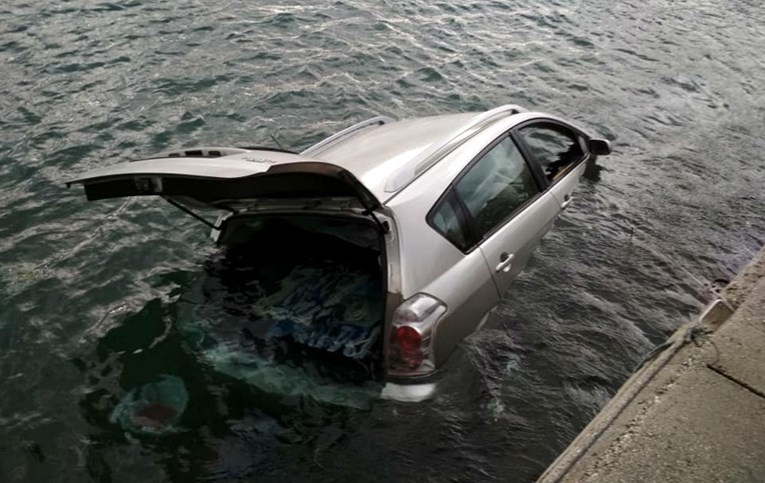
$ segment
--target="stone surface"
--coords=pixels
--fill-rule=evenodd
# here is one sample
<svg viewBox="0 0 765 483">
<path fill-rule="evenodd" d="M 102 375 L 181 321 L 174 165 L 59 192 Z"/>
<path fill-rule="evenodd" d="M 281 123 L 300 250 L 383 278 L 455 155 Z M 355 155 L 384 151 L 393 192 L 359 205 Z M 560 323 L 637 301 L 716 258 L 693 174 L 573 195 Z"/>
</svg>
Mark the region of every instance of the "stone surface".
<svg viewBox="0 0 765 483">
<path fill-rule="evenodd" d="M 753 289 L 765 275 L 765 246 L 760 251 L 750 262 L 731 282 L 723 291 L 723 295 L 734 307 L 738 307 L 746 300 Z"/>
<path fill-rule="evenodd" d="M 713 343 L 705 346 L 705 362 L 712 367 L 757 391 L 765 396 L 765 309 L 765 284 L 765 280 L 761 284 L 764 288 L 759 288 L 753 292 L 749 300 L 737 311 L 734 323 L 725 324 L 714 334 Z"/>
<path fill-rule="evenodd" d="M 682 327 L 673 338 L 674 344 L 626 382 L 614 398 L 541 477 L 540 482 L 718 482 L 765 482 L 765 248 L 722 294 L 731 298 L 736 312 L 711 335 L 702 335 L 684 346 L 679 343 L 691 326 Z"/>
<path fill-rule="evenodd" d="M 713 481 L 740 482 L 765 480 L 765 399 L 752 393 L 702 365 L 696 365 L 663 394 L 658 395 L 648 411 L 639 418 L 628 421 L 622 432 L 601 456 L 592 460 L 579 471 L 571 471 L 563 481 L 580 482 L 690 482 Z"/>
</svg>

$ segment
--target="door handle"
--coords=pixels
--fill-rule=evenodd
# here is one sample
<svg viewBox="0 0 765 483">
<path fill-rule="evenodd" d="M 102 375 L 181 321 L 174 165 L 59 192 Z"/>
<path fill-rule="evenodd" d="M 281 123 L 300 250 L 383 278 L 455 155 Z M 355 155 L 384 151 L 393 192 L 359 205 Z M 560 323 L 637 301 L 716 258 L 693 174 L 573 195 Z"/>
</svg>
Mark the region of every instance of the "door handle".
<svg viewBox="0 0 765 483">
<path fill-rule="evenodd" d="M 567 195 L 564 196 L 564 200 L 561 204 L 561 210 L 563 210 L 567 208 L 571 203 L 573 201 L 573 197 L 572 196 L 567 194 Z"/>
<path fill-rule="evenodd" d="M 500 256 L 500 262 L 495 268 L 496 273 L 504 272 L 505 273 L 509 272 L 511 268 L 513 259 L 514 259 L 514 254 L 508 254 L 507 252 L 503 252 Z"/>
</svg>

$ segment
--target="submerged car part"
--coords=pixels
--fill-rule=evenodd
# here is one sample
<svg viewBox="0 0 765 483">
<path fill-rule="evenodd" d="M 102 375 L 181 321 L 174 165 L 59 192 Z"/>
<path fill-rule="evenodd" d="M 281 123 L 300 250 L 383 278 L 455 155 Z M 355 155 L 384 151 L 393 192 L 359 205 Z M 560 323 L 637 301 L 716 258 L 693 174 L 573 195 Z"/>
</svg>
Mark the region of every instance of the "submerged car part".
<svg viewBox="0 0 765 483">
<path fill-rule="evenodd" d="M 179 377 L 167 374 L 162 374 L 153 381 L 132 389 L 115 407 L 110 417 L 110 422 L 120 424 L 124 430 L 140 433 L 157 435 L 175 431 L 175 426 L 186 408 L 189 397 L 183 380 Z"/>
</svg>

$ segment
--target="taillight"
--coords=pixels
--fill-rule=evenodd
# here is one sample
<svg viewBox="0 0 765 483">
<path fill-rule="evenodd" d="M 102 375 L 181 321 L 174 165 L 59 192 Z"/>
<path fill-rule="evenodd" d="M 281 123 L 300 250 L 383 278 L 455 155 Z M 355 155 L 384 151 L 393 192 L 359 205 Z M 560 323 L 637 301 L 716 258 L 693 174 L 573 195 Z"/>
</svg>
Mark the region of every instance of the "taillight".
<svg viewBox="0 0 765 483">
<path fill-rule="evenodd" d="M 434 370 L 433 351 L 432 344 L 436 323 L 445 312 L 446 308 L 442 302 L 428 295 L 422 294 L 417 294 L 400 305 L 393 314 L 391 336 L 388 349 L 389 371 L 390 375 L 408 376 L 428 374 Z"/>
<path fill-rule="evenodd" d="M 422 337 L 418 331 L 412 327 L 408 326 L 401 326 L 394 329 L 394 342 L 398 349 L 398 354 L 400 361 L 410 369 L 415 369 L 419 367 L 423 361 L 422 346 Z"/>
</svg>

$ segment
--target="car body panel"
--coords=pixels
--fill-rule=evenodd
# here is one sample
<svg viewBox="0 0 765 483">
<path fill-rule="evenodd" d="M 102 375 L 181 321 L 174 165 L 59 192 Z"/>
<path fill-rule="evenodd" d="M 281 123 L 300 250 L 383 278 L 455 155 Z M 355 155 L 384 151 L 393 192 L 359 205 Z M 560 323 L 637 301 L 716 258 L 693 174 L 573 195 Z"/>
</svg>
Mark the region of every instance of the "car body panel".
<svg viewBox="0 0 765 483">
<path fill-rule="evenodd" d="M 448 308 L 434 330 L 435 338 L 434 347 L 436 367 L 441 367 L 462 340 L 475 331 L 484 315 L 496 305 L 499 299 L 499 294 L 480 250 L 476 250 L 469 254 L 462 255 L 456 263 L 448 268 L 437 278 L 429 284 L 422 288 L 421 292 L 429 294 L 441 300 Z"/>
<path fill-rule="evenodd" d="M 543 192 L 500 227 L 478 246 L 493 278 L 500 296 L 504 295 L 515 277 L 520 273 L 527 263 L 532 253 L 546 232 L 550 229 L 560 210 L 559 204 L 550 192 Z"/>
<path fill-rule="evenodd" d="M 563 209 L 567 208 L 574 199 L 574 192 L 579 183 L 580 179 L 586 168 L 586 157 L 585 160 L 579 162 L 578 165 L 565 175 L 562 179 L 551 185 L 549 189 L 561 208 Z"/>
</svg>

